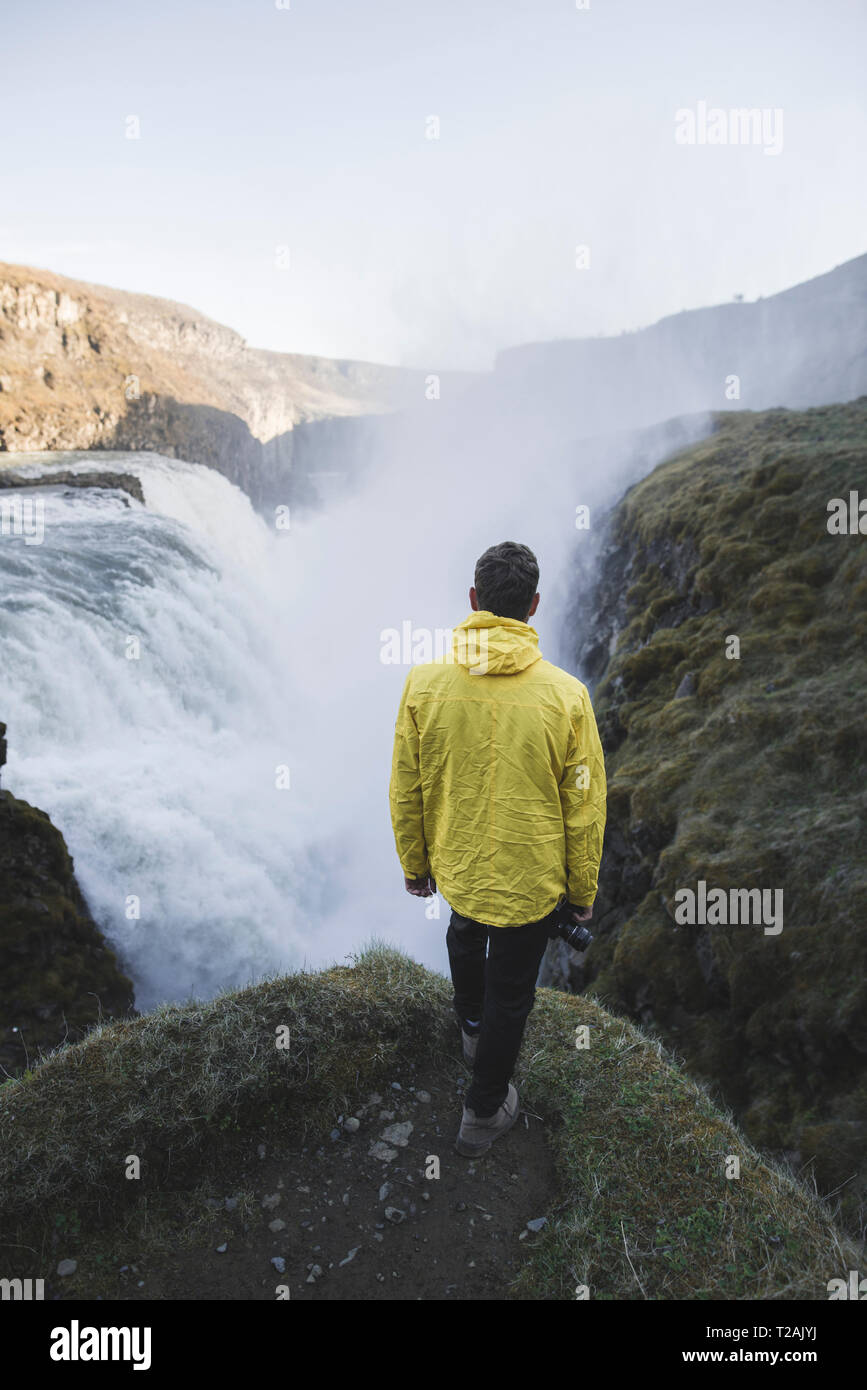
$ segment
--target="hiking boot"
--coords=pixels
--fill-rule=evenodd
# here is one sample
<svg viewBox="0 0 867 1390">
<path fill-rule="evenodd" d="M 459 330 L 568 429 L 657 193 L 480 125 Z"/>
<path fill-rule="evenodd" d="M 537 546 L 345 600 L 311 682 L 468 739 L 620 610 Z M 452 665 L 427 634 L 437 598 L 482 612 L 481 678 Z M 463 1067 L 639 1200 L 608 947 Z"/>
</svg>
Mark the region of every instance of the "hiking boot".
<svg viewBox="0 0 867 1390">
<path fill-rule="evenodd" d="M 514 1086 L 510 1082 L 506 1099 L 495 1114 L 491 1117 L 479 1118 L 472 1109 L 464 1107 L 462 1121 L 455 1145 L 456 1151 L 463 1156 L 476 1157 L 488 1151 L 495 1140 L 509 1131 L 517 1119 L 519 1112 L 518 1094 Z"/>
</svg>

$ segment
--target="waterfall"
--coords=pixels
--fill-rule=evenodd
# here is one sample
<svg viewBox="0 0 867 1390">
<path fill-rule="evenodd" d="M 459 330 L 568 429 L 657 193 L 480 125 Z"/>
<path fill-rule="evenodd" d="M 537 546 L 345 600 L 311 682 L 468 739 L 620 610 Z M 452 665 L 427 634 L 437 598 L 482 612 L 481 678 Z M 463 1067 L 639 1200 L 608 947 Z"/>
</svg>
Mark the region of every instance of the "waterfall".
<svg viewBox="0 0 867 1390">
<path fill-rule="evenodd" d="M 494 425 L 483 438 L 454 412 L 389 430 L 389 447 L 359 486 L 334 489 L 323 511 L 283 530 L 275 517 L 257 515 L 243 491 L 211 469 L 149 453 L 18 455 L 15 471 L 126 472 L 141 479 L 144 505 L 120 491 L 43 485 L 44 535 L 39 545 L 11 535 L 0 536 L 0 713 L 8 724 L 7 787 L 49 814 L 66 839 L 91 911 L 134 981 L 139 1009 L 242 985 L 271 972 L 339 963 L 371 936 L 386 937 L 432 967 L 445 970 L 446 903 L 427 904 L 406 895 L 391 833 L 387 795 L 394 721 L 407 666 L 384 663 L 384 631 L 449 629 L 467 616 L 475 558 L 490 544 L 506 539 L 526 541 L 540 557 L 542 603 L 536 620 L 543 656 L 569 665 L 559 625 L 574 574 L 576 505 L 590 504 L 592 514 L 666 454 L 664 443 L 601 442 L 528 452 L 527 440 Z M 707 425 L 697 417 L 687 432 L 696 437 Z"/>
</svg>

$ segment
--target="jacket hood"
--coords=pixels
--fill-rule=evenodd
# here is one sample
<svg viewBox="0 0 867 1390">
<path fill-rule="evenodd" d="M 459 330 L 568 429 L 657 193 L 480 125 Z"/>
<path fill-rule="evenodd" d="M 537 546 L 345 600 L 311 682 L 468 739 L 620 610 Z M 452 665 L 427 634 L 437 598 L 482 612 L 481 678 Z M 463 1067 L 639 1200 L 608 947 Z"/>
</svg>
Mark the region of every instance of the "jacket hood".
<svg viewBox="0 0 867 1390">
<path fill-rule="evenodd" d="M 541 659 L 537 631 L 527 623 L 499 616 L 487 611 L 481 610 L 473 613 L 453 630 L 452 660 L 476 674 L 501 675 L 517 674 Z"/>
</svg>

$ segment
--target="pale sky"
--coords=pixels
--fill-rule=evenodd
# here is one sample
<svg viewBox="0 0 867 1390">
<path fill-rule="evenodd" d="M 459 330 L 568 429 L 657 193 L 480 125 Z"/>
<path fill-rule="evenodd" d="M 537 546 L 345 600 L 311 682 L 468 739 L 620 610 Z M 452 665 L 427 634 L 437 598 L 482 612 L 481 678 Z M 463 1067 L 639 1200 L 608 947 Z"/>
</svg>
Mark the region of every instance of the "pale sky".
<svg viewBox="0 0 867 1390">
<path fill-rule="evenodd" d="M 140 6 L 109 0 L 6 0 L 3 11 L 1 259 L 185 302 L 242 333 L 254 346 L 422 366 L 488 368 L 498 349 L 530 340 L 618 333 L 688 307 L 771 294 L 867 251 L 866 119 L 863 76 L 867 6 L 854 0 L 591 0 L 583 10 L 572 0 L 299 0 L 152 0 Z M 763 144 L 677 144 L 675 112 L 707 108 L 776 110 L 780 152 L 767 155 Z M 578 246 L 589 247 L 589 266 L 576 267 Z"/>
</svg>

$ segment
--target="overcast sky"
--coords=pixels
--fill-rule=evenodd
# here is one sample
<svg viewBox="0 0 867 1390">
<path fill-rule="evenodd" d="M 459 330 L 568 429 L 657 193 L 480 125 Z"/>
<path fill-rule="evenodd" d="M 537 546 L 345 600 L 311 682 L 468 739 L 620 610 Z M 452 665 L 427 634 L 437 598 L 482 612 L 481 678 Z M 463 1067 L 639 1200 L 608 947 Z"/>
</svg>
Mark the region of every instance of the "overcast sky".
<svg viewBox="0 0 867 1390">
<path fill-rule="evenodd" d="M 620 332 L 688 307 L 776 292 L 867 251 L 864 73 L 867 5 L 849 0 L 590 0 L 586 10 L 570 0 L 295 0 L 150 0 L 146 6 L 107 0 L 7 0 L 3 7 L 1 259 L 185 302 L 237 329 L 255 346 L 425 366 L 487 368 L 499 348 L 529 340 Z M 676 141 L 676 113 L 701 104 L 724 111 L 747 107 L 769 113 L 764 137 L 748 144 Z"/>
</svg>

